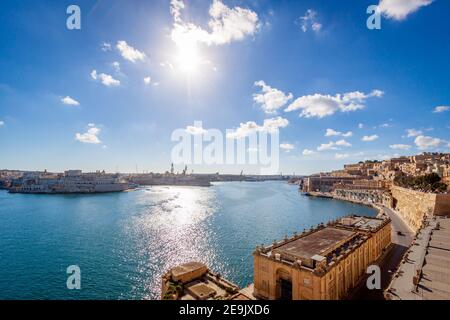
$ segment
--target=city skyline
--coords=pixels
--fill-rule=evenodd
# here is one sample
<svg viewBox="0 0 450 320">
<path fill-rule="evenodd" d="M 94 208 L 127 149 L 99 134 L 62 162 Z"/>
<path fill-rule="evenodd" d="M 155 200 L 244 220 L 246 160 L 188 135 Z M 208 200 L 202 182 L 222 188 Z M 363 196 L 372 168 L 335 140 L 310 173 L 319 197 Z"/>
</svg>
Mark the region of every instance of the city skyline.
<svg viewBox="0 0 450 320">
<path fill-rule="evenodd" d="M 440 17 L 440 13 L 450 9 L 450 4 L 443 1 L 403 1 L 404 5 L 390 6 L 385 0 L 379 3 L 382 13 L 381 30 L 369 30 L 366 25 L 368 6 L 379 1 L 352 1 L 336 4 L 325 1 L 177 1 L 130 2 L 78 1 L 81 12 L 81 30 L 68 30 L 66 9 L 71 3 L 44 1 L 34 4 L 31 12 L 25 4 L 3 4 L 0 16 L 4 22 L 0 31 L 2 42 L 0 68 L 0 147 L 2 151 L 1 167 L 12 169 L 62 171 L 69 169 L 92 171 L 103 169 L 110 172 L 167 171 L 171 162 L 171 133 L 180 127 L 194 135 L 202 131 L 193 124 L 201 120 L 205 129 L 215 128 L 223 132 L 230 129 L 242 135 L 276 128 L 280 130 L 280 172 L 306 174 L 340 168 L 345 163 L 438 151 L 450 152 L 450 122 L 449 67 L 450 44 L 444 40 L 450 29 L 450 22 Z M 197 173 L 240 173 L 244 166 L 229 166 L 191 166 Z"/>
</svg>

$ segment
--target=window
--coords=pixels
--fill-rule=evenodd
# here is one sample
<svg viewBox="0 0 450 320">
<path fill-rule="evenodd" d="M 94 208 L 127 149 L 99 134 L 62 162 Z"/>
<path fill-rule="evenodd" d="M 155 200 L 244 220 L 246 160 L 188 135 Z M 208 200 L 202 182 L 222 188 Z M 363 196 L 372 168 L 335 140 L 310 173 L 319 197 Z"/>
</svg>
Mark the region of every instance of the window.
<svg viewBox="0 0 450 320">
<path fill-rule="evenodd" d="M 262 280 L 261 285 L 261 290 L 268 291 L 269 285 L 268 286 L 268 281 Z"/>
<path fill-rule="evenodd" d="M 311 287 L 311 279 L 309 278 L 305 278 L 304 277 L 303 282 L 304 285 L 309 287 L 310 285 Z"/>
</svg>

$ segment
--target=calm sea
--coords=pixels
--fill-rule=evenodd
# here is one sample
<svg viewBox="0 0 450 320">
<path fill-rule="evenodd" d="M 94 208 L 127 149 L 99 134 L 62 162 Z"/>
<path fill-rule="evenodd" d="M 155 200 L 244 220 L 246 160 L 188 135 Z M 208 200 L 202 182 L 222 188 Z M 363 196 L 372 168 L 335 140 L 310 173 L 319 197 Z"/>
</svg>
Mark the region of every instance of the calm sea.
<svg viewBox="0 0 450 320">
<path fill-rule="evenodd" d="M 334 200 L 304 197 L 299 193 L 297 187 L 280 182 L 246 183 L 233 182 L 229 183 L 219 183 L 210 188 L 182 187 L 149 187 L 132 192 L 109 194 L 85 195 L 30 195 L 10 194 L 0 189 L 0 299 L 159 299 L 161 274 L 172 266 L 194 260 L 206 263 L 210 268 L 242 286 L 252 283 L 252 252 L 258 244 L 268 244 L 289 234 L 347 214 L 375 215 L 375 211 L 371 208 Z M 71 265 L 78 265 L 81 269 L 81 291 L 71 291 L 66 288 L 66 268 Z"/>
</svg>

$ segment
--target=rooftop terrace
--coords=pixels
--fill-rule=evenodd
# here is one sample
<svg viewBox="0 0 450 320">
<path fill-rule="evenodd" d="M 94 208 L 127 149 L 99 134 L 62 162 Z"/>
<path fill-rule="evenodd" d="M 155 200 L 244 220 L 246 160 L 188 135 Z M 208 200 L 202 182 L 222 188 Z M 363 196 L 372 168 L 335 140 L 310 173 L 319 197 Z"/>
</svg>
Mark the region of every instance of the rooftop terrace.
<svg viewBox="0 0 450 320">
<path fill-rule="evenodd" d="M 303 237 L 279 246 L 273 250 L 273 254 L 282 254 L 290 256 L 297 260 L 310 259 L 317 258 L 317 256 L 325 256 L 341 245 L 353 238 L 356 234 L 356 232 L 331 227 L 327 227 Z"/>
<path fill-rule="evenodd" d="M 390 219 L 385 219 L 366 217 L 353 216 L 349 216 L 330 222 L 326 226 L 322 224 L 300 234 L 294 233 L 294 236 L 290 238 L 286 236 L 284 240 L 276 242 L 269 246 L 257 246 L 255 254 L 262 255 L 269 259 L 274 259 L 287 264 L 309 269 L 314 272 L 321 272 L 329 266 L 333 265 L 333 261 L 338 260 L 344 256 L 367 239 L 373 233 L 378 231 L 386 225 L 390 223 Z"/>
<path fill-rule="evenodd" d="M 340 224 L 347 227 L 357 228 L 358 230 L 367 231 L 373 231 L 377 230 L 382 226 L 385 224 L 385 220 L 377 218 L 373 218 L 356 216 L 349 216 L 341 219 L 339 221 Z"/>
</svg>

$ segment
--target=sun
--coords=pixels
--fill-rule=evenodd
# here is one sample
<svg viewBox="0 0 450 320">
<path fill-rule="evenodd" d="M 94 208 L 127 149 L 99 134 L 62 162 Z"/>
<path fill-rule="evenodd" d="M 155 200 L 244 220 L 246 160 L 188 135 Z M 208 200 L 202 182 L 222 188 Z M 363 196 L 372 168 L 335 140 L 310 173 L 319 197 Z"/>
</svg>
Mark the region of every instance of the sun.
<svg viewBox="0 0 450 320">
<path fill-rule="evenodd" d="M 202 60 L 201 55 L 196 44 L 194 43 L 184 43 L 183 45 L 178 47 L 178 52 L 176 58 L 176 62 L 178 67 L 181 71 L 190 75 L 195 73 L 199 68 L 201 64 Z"/>
</svg>

